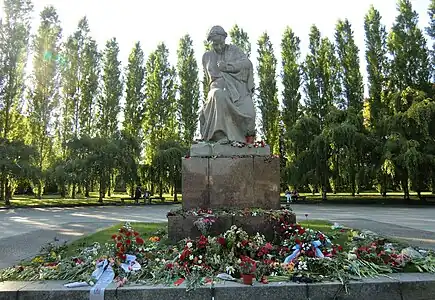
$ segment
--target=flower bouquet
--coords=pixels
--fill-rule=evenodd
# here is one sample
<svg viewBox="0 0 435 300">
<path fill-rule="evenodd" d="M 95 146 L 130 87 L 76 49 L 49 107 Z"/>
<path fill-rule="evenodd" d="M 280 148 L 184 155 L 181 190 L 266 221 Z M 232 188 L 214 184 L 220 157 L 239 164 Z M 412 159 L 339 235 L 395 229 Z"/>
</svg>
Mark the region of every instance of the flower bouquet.
<svg viewBox="0 0 435 300">
<path fill-rule="evenodd" d="M 239 265 L 241 276 L 243 280 L 243 283 L 247 285 L 252 285 L 255 272 L 256 272 L 256 261 L 251 258 L 247 256 L 241 256 L 240 260 L 241 260 L 240 264 Z"/>
</svg>

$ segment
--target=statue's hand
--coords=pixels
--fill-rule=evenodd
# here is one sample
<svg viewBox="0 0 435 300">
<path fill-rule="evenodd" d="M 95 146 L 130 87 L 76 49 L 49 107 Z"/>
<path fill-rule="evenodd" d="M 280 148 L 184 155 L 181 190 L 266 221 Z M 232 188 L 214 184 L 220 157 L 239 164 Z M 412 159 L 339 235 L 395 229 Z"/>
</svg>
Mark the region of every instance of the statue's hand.
<svg viewBox="0 0 435 300">
<path fill-rule="evenodd" d="M 220 71 L 227 71 L 227 63 L 223 61 L 219 61 L 217 64 L 218 67 Z"/>
</svg>

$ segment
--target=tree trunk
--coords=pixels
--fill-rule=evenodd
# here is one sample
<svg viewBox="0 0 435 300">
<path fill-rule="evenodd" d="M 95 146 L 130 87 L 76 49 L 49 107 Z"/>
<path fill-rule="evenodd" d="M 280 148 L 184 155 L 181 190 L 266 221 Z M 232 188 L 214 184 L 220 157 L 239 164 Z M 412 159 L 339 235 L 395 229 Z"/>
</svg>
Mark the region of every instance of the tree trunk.
<svg viewBox="0 0 435 300">
<path fill-rule="evenodd" d="M 133 180 L 130 184 L 131 185 L 130 190 L 130 197 L 133 198 L 134 198 L 135 190 L 134 186 L 135 187 Z"/>
<path fill-rule="evenodd" d="M 383 197 L 386 197 L 387 195 L 387 175 L 384 171 L 383 176 L 383 182 L 381 186 L 382 194 Z"/>
<path fill-rule="evenodd" d="M 88 181 L 86 181 L 85 186 L 85 197 L 88 198 L 90 197 L 90 186 Z"/>
<path fill-rule="evenodd" d="M 65 198 L 66 196 L 66 189 L 64 184 L 63 183 L 60 187 L 60 192 L 61 198 Z"/>
<path fill-rule="evenodd" d="M 326 185 L 323 185 L 322 188 L 322 201 L 327 201 L 327 190 Z"/>
<path fill-rule="evenodd" d="M 102 203 L 103 201 L 103 199 L 105 195 L 105 180 L 103 176 L 102 175 L 100 179 L 99 194 L 99 198 L 98 202 Z"/>
<path fill-rule="evenodd" d="M 42 199 L 42 184 L 41 180 L 38 180 L 37 188 L 38 188 L 37 198 L 40 199 Z"/>
<path fill-rule="evenodd" d="M 76 184 L 74 183 L 73 182 L 71 194 L 71 198 L 74 199 L 76 198 Z"/>
<path fill-rule="evenodd" d="M 10 201 L 12 197 L 11 192 L 11 190 L 9 186 L 9 182 L 8 178 L 6 178 L 4 183 L 5 191 L 5 204 L 6 206 L 10 206 L 11 205 Z"/>
<path fill-rule="evenodd" d="M 5 179 L 2 173 L 0 176 L 0 201 L 5 201 L 5 192 L 4 194 L 5 190 L 4 187 L 5 183 Z"/>
<path fill-rule="evenodd" d="M 112 176 L 109 172 L 108 184 L 108 188 L 107 193 L 108 193 L 108 197 L 111 197 L 111 192 L 112 180 Z"/>
</svg>

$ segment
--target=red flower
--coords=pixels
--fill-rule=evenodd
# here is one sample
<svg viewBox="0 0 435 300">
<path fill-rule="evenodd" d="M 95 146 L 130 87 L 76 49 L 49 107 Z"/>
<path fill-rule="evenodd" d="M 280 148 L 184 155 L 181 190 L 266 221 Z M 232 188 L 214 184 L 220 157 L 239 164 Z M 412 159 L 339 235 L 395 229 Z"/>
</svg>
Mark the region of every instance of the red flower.
<svg viewBox="0 0 435 300">
<path fill-rule="evenodd" d="M 296 245 L 297 244 L 301 244 L 301 240 L 297 238 L 295 240 Z"/>
<path fill-rule="evenodd" d="M 244 247 L 249 243 L 248 240 L 243 240 L 241 243 L 242 246 Z"/>
<path fill-rule="evenodd" d="M 166 269 L 173 269 L 173 264 L 172 263 L 168 263 L 167 265 L 166 263 Z"/>
<path fill-rule="evenodd" d="M 338 245 L 338 251 L 342 252 L 343 251 L 343 247 L 340 245 Z"/>
<path fill-rule="evenodd" d="M 130 245 L 131 244 L 131 240 L 129 239 L 127 239 L 126 242 L 127 245 Z"/>
<path fill-rule="evenodd" d="M 264 248 L 268 250 L 272 250 L 273 248 L 273 247 L 269 242 L 265 244 Z"/>
<path fill-rule="evenodd" d="M 118 248 L 121 248 L 123 244 L 119 242 L 116 244 L 117 249 Z"/>
<path fill-rule="evenodd" d="M 129 231 L 127 231 L 126 234 L 127 237 L 131 236 L 131 232 Z"/>
<path fill-rule="evenodd" d="M 224 237 L 218 237 L 217 241 L 221 246 L 225 246 L 226 245 L 226 241 Z"/>
<path fill-rule="evenodd" d="M 140 245 L 144 244 L 144 240 L 142 238 L 138 237 L 136 237 L 136 243 Z"/>
<path fill-rule="evenodd" d="M 118 235 L 116 239 L 117 240 L 119 241 L 122 240 L 122 236 Z"/>
<path fill-rule="evenodd" d="M 116 233 L 115 235 L 114 233 L 111 238 L 114 239 L 118 238 L 117 237 Z"/>
<path fill-rule="evenodd" d="M 133 233 L 135 237 L 139 235 L 139 233 L 135 231 L 134 233 Z"/>
</svg>

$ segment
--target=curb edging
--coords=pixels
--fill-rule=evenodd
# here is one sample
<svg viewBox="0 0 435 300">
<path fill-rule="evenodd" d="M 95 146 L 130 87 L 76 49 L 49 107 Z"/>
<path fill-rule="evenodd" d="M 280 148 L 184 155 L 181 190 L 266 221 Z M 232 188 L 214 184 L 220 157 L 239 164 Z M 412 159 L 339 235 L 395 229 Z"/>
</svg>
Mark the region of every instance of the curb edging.
<svg viewBox="0 0 435 300">
<path fill-rule="evenodd" d="M 398 274 L 392 274 L 388 277 L 369 278 L 351 282 L 347 285 L 348 295 L 340 282 L 327 282 L 310 284 L 289 282 L 285 283 L 254 284 L 252 287 L 233 282 L 216 283 L 214 287 L 202 287 L 188 292 L 184 284 L 179 286 L 149 285 L 130 285 L 117 289 L 113 283 L 106 288 L 104 295 L 104 300 L 155 299 L 153 300 L 168 299 L 197 300 L 209 299 L 222 300 L 278 299 L 313 300 L 343 299 L 348 300 L 395 300 L 435 300 L 435 274 L 423 273 L 402 273 Z M 0 282 L 0 300 L 7 300 L 47 299 L 54 300 L 89 300 L 90 287 L 66 288 L 63 285 L 66 281 L 16 282 Z"/>
</svg>

